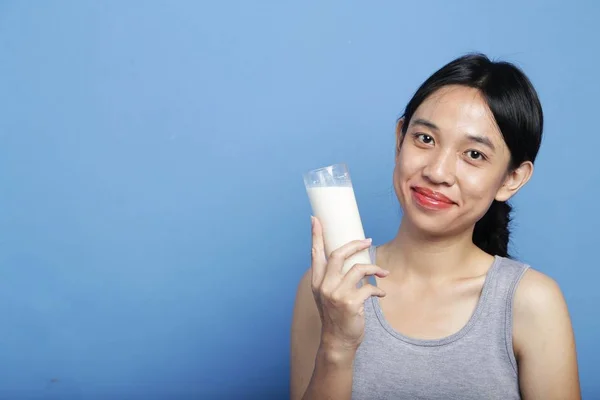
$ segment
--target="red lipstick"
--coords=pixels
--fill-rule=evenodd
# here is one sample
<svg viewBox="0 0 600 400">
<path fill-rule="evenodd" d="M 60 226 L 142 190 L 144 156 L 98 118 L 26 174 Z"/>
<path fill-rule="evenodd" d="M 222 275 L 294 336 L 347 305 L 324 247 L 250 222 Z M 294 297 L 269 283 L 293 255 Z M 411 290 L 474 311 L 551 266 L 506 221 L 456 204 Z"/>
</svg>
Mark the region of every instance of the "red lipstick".
<svg viewBox="0 0 600 400">
<path fill-rule="evenodd" d="M 449 208 L 456 203 L 454 202 L 446 196 L 439 192 L 437 192 L 427 188 L 415 186 L 411 188 L 412 190 L 413 197 L 419 206 L 431 210 L 443 210 Z"/>
</svg>

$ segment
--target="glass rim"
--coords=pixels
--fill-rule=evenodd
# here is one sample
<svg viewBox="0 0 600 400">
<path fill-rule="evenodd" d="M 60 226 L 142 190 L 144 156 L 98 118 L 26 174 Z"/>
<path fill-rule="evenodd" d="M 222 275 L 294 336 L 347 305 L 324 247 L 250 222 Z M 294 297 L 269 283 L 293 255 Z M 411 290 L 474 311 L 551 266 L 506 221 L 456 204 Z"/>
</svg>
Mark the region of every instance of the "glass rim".
<svg viewBox="0 0 600 400">
<path fill-rule="evenodd" d="M 303 179 L 306 188 L 327 187 L 352 187 L 352 184 L 348 167 L 346 163 L 341 162 L 318 168 L 303 173 Z"/>
<path fill-rule="evenodd" d="M 305 175 L 311 174 L 312 173 L 316 173 L 320 171 L 331 169 L 335 167 L 343 167 L 344 170 L 348 171 L 348 167 L 346 163 L 344 162 L 339 162 L 341 163 L 336 163 L 321 167 L 313 169 L 310 170 L 303 173 Z"/>
</svg>

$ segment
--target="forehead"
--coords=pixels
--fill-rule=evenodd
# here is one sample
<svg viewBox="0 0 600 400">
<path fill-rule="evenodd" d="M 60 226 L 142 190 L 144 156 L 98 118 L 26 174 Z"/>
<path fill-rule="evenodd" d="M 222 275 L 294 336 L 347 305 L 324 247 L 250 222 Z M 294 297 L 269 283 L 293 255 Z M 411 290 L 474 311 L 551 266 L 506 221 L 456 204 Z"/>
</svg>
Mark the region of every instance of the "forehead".
<svg viewBox="0 0 600 400">
<path fill-rule="evenodd" d="M 502 136 L 489 107 L 478 89 L 455 85 L 441 88 L 428 97 L 417 109 L 412 117 L 410 122 L 420 119 L 428 120 L 437 126 L 442 132 L 460 135 L 475 135 L 486 136 L 494 143 L 499 145 L 504 142 Z"/>
</svg>

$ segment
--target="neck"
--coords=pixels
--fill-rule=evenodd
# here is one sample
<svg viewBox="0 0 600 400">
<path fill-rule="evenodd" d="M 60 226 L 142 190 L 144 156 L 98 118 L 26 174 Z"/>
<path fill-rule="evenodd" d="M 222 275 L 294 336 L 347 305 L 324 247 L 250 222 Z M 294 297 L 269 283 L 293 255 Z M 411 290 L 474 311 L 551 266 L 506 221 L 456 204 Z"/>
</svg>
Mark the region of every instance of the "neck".
<svg viewBox="0 0 600 400">
<path fill-rule="evenodd" d="M 411 227 L 409 223 L 403 220 L 396 236 L 392 241 L 384 245 L 383 261 L 388 269 L 401 269 L 404 274 L 431 281 L 442 281 L 463 275 L 475 264 L 482 265 L 476 261 L 490 260 L 489 256 L 472 243 L 472 229 L 455 236 L 445 237 L 434 237 L 428 236 Z"/>
</svg>

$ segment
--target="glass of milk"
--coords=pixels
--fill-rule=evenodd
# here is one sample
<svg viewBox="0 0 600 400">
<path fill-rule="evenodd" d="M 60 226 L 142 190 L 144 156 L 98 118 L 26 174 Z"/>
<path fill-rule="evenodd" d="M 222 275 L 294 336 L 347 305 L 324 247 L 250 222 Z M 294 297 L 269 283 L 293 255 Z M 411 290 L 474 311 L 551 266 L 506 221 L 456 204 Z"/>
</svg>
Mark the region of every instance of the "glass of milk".
<svg viewBox="0 0 600 400">
<path fill-rule="evenodd" d="M 345 164 L 341 163 L 309 171 L 303 175 L 305 185 L 314 215 L 322 223 L 326 254 L 328 258 L 333 251 L 351 241 L 365 239 L 364 232 L 348 168 Z M 346 259 L 343 268 L 344 274 L 355 264 L 372 264 L 368 249 L 366 249 Z"/>
</svg>

